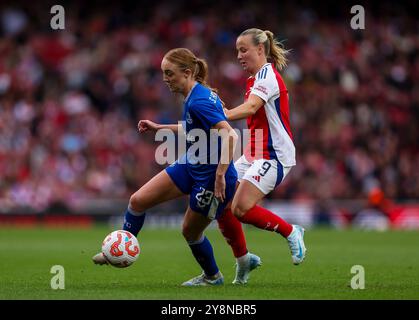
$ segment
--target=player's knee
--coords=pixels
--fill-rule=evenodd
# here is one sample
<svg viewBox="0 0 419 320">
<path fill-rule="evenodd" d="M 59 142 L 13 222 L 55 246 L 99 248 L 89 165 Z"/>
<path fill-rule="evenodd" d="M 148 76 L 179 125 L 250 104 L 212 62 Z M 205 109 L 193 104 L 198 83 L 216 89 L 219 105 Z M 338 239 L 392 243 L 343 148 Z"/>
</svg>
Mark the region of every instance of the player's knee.
<svg viewBox="0 0 419 320">
<path fill-rule="evenodd" d="M 182 227 L 182 234 L 186 241 L 190 241 L 192 230 L 191 230 L 190 226 L 184 223 Z"/>
<path fill-rule="evenodd" d="M 247 209 L 245 205 L 244 205 L 239 202 L 233 202 L 231 209 L 234 215 L 235 216 L 239 219 L 242 218 L 249 209 Z"/>
<path fill-rule="evenodd" d="M 186 223 L 184 223 L 182 227 L 182 234 L 186 241 L 189 242 L 195 241 L 199 240 L 200 235 L 201 234 L 192 228 L 192 226 Z"/>
<path fill-rule="evenodd" d="M 144 207 L 144 200 L 140 192 L 135 192 L 137 193 L 132 194 L 129 201 L 129 206 L 134 210 L 137 212 L 141 212 L 145 210 Z"/>
</svg>

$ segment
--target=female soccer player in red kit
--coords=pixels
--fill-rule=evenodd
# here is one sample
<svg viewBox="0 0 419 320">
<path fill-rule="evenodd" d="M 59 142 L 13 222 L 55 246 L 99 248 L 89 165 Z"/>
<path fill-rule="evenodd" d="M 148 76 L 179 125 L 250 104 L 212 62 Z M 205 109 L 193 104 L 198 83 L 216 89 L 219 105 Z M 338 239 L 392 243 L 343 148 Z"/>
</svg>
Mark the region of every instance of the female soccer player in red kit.
<svg viewBox="0 0 419 320">
<path fill-rule="evenodd" d="M 237 39 L 236 46 L 238 53 L 238 59 L 243 68 L 250 76 L 247 81 L 245 97 L 245 102 L 239 106 L 229 110 L 224 110 L 228 120 L 247 119 L 247 124 L 250 131 L 250 139 L 243 156 L 235 162 L 235 167 L 238 173 L 239 184 L 232 202 L 231 209 L 226 209 L 225 218 L 231 216 L 231 212 L 243 223 L 250 224 L 262 229 L 278 233 L 288 240 L 292 256 L 292 260 L 295 265 L 302 263 L 305 257 L 306 249 L 303 239 L 304 235 L 304 229 L 297 225 L 291 225 L 274 213 L 256 204 L 282 182 L 292 167 L 296 164 L 295 151 L 289 118 L 288 92 L 279 71 L 286 66 L 286 52 L 275 39 L 272 32 L 253 28 L 244 31 Z"/>
</svg>

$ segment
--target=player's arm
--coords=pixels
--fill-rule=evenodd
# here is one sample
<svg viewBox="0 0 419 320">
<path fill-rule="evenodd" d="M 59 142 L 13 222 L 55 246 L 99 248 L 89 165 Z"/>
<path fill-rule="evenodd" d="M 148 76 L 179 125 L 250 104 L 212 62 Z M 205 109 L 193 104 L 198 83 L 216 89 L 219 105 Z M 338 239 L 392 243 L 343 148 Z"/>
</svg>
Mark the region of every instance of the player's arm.
<svg viewBox="0 0 419 320">
<path fill-rule="evenodd" d="M 225 199 L 225 189 L 226 185 L 225 178 L 225 174 L 233 158 L 235 147 L 238 140 L 238 136 L 234 130 L 227 121 L 221 121 L 216 124 L 212 127 L 218 130 L 222 142 L 221 147 L 221 152 L 220 161 L 217 168 L 216 172 L 216 176 L 214 194 L 222 203 Z"/>
<path fill-rule="evenodd" d="M 167 129 L 172 131 L 176 133 L 180 133 L 183 129 L 181 124 L 180 123 L 176 124 L 157 124 L 152 121 L 148 120 L 140 120 L 138 124 L 138 128 L 140 133 L 142 133 L 148 131 L 156 131 L 162 129 Z"/>
<path fill-rule="evenodd" d="M 244 119 L 254 114 L 264 105 L 265 101 L 257 95 L 251 94 L 250 95 L 246 102 L 240 105 L 239 106 L 229 110 L 228 109 L 224 109 L 227 119 L 231 121 L 235 120 Z"/>
</svg>

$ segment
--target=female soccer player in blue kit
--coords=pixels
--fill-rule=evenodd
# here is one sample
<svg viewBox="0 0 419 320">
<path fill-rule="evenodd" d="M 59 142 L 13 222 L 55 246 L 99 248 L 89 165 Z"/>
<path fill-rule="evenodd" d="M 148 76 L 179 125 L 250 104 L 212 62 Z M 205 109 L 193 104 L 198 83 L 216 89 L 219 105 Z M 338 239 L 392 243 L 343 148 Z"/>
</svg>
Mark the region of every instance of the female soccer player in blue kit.
<svg viewBox="0 0 419 320">
<path fill-rule="evenodd" d="M 237 173 L 232 163 L 233 149 L 237 141 L 237 135 L 226 120 L 221 101 L 217 95 L 206 85 L 207 66 L 205 61 L 197 58 L 189 49 L 178 48 L 169 51 L 164 57 L 161 64 L 163 79 L 173 93 L 180 93 L 185 99 L 182 125 L 157 125 L 147 120 L 140 120 L 139 125 L 140 132 L 161 129 L 169 129 L 175 132 L 183 129 L 187 137 L 187 151 L 184 156 L 155 176 L 131 196 L 125 218 L 123 229 L 128 231 L 137 236 L 144 223 L 146 210 L 160 203 L 189 194 L 190 198 L 184 219 L 182 233 L 188 243 L 195 258 L 203 270 L 201 275 L 183 283 L 184 286 L 215 285 L 223 284 L 224 280 L 215 260 L 212 247 L 209 241 L 203 233 L 206 228 L 214 219 L 218 219 L 227 205 L 233 197 L 237 180 Z M 196 142 L 192 132 L 193 129 L 200 129 L 204 131 L 207 138 L 207 153 L 197 156 L 191 147 Z M 211 136 L 210 129 L 222 130 L 229 134 L 222 136 L 216 136 L 218 144 L 216 150 L 211 150 Z M 93 261 L 98 264 L 106 264 L 106 258 L 100 253 L 93 257 Z M 253 255 L 254 261 L 252 266 L 247 266 L 247 272 L 256 267 L 260 262 L 259 258 Z M 210 164 L 216 152 L 217 159 L 221 159 L 218 163 Z"/>
</svg>

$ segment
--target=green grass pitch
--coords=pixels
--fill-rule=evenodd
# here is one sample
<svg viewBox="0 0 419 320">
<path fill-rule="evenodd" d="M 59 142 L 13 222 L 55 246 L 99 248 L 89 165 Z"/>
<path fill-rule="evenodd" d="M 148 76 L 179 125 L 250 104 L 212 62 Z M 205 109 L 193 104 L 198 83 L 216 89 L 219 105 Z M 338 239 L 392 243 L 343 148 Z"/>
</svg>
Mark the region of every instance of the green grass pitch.
<svg viewBox="0 0 419 320">
<path fill-rule="evenodd" d="M 0 299 L 146 299 L 150 300 L 191 299 L 380 299 L 419 299 L 419 233 L 415 231 L 401 231 L 373 232 L 349 230 L 343 231 L 324 229 L 307 230 L 305 239 L 308 251 L 305 262 L 299 266 L 292 265 L 286 241 L 276 234 L 250 228 L 245 229 L 249 250 L 261 256 L 263 263 L 262 267 L 252 272 L 250 282 L 245 286 L 235 286 L 231 284 L 235 271 L 232 253 L 217 229 L 211 229 L 206 233 L 213 245 L 218 264 L 225 277 L 225 285 L 220 287 L 183 288 L 179 285 L 184 281 L 199 274 L 200 270 L 182 236 L 180 230 L 144 229 L 139 237 L 142 252 L 135 264 L 125 269 L 119 269 L 108 266 L 96 266 L 91 261 L 91 256 L 98 252 L 102 241 L 110 229 L 106 227 L 97 227 L 90 229 L 24 229 L 0 228 Z M 62 265 L 65 270 L 65 290 L 51 290 L 50 281 L 53 276 L 50 272 L 52 265 Z M 350 286 L 353 265 L 363 265 L 365 272 L 365 290 L 353 290 Z"/>
</svg>

